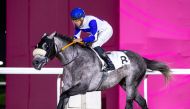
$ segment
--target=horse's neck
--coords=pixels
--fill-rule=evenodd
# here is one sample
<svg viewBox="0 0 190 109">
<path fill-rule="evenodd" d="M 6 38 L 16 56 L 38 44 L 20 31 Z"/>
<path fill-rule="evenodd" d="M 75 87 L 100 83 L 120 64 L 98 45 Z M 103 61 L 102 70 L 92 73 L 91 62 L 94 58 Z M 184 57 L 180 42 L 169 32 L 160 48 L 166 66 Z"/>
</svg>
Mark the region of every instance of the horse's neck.
<svg viewBox="0 0 190 109">
<path fill-rule="evenodd" d="M 56 49 L 57 53 L 56 57 L 60 60 L 62 64 L 66 64 L 69 60 L 71 60 L 73 54 L 73 50 L 71 50 L 71 47 L 66 48 L 63 52 L 62 49 L 62 48 L 67 45 L 68 42 L 67 41 L 63 41 L 62 39 L 58 37 L 54 37 L 55 41 L 55 47 L 57 50 Z"/>
<path fill-rule="evenodd" d="M 60 61 L 64 64 L 66 64 L 70 61 L 71 61 L 75 58 L 77 57 L 78 60 L 75 61 L 81 60 L 80 61 L 82 60 L 83 62 L 83 60 L 88 62 L 89 61 L 93 59 L 94 60 L 98 59 L 99 60 L 94 52 L 94 50 L 93 52 L 90 48 L 84 47 L 78 44 L 73 44 L 75 45 L 72 45 L 67 48 L 63 51 L 59 53 L 58 54 L 57 56 Z M 59 48 L 57 49 L 61 50 L 62 47 L 67 45 L 68 44 L 70 43 L 68 42 L 66 42 L 59 38 L 55 38 L 55 42 L 57 47 Z"/>
<path fill-rule="evenodd" d="M 64 65 L 67 60 L 67 62 L 70 61 L 74 60 L 77 61 L 85 61 L 85 63 L 87 59 L 89 62 L 92 58 L 93 60 L 98 57 L 96 55 L 90 48 L 86 48 L 81 46 L 77 44 L 75 45 L 69 46 L 69 47 L 64 50 L 64 51 L 59 53 L 58 56 L 58 58 Z"/>
<path fill-rule="evenodd" d="M 61 38 L 57 37 L 54 37 L 54 41 L 56 48 L 57 46 L 58 51 L 61 51 L 62 47 L 66 46 L 65 45 L 65 42 L 62 41 Z"/>
</svg>

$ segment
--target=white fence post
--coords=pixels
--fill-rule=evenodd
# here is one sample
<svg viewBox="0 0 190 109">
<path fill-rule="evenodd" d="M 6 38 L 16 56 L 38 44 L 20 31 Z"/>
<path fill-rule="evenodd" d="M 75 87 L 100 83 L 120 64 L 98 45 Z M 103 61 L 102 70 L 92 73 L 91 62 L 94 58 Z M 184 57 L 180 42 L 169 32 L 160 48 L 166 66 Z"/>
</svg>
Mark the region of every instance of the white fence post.
<svg viewBox="0 0 190 109">
<path fill-rule="evenodd" d="M 147 96 L 148 92 L 147 89 L 148 91 L 147 87 L 148 88 L 147 84 L 148 82 L 147 77 L 145 77 L 144 82 L 144 97 L 148 105 L 148 94 Z"/>
<path fill-rule="evenodd" d="M 61 89 L 61 79 L 58 75 L 57 80 L 57 105 L 58 105 L 60 97 L 61 91 L 60 87 Z"/>
</svg>

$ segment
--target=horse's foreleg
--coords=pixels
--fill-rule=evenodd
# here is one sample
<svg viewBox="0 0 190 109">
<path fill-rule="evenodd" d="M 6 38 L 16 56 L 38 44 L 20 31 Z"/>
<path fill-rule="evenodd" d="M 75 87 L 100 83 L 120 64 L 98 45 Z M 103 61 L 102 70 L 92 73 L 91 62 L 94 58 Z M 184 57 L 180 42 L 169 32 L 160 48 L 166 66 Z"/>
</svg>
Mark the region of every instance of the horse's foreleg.
<svg viewBox="0 0 190 109">
<path fill-rule="evenodd" d="M 65 109 L 65 107 L 68 102 L 70 97 L 65 93 L 62 93 L 60 97 L 59 103 L 58 104 L 57 109 Z"/>
</svg>

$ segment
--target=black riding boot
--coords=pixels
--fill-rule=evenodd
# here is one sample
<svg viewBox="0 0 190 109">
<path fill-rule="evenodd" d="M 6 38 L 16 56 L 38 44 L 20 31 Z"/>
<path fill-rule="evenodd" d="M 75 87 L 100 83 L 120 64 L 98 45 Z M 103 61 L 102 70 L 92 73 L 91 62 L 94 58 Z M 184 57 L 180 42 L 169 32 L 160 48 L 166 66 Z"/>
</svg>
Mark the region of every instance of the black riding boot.
<svg viewBox="0 0 190 109">
<path fill-rule="evenodd" d="M 110 59 L 104 51 L 100 46 L 95 47 L 94 49 L 102 59 L 106 62 L 107 66 L 104 70 L 103 68 L 103 71 L 114 70 L 115 70 L 115 67 Z"/>
</svg>

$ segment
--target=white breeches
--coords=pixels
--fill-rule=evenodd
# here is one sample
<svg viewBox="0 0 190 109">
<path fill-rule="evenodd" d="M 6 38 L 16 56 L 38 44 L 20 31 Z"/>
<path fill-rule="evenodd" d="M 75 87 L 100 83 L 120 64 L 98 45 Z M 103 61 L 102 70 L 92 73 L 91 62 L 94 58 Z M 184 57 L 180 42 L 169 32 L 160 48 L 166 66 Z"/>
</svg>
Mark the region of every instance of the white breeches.
<svg viewBox="0 0 190 109">
<path fill-rule="evenodd" d="M 100 47 L 104 44 L 112 37 L 113 31 L 112 27 L 109 25 L 107 25 L 107 28 L 103 31 L 99 32 L 97 35 L 97 39 L 94 43 L 93 41 L 92 48 L 98 47 L 96 46 L 100 46 Z"/>
</svg>

